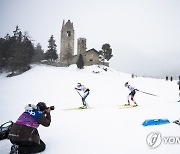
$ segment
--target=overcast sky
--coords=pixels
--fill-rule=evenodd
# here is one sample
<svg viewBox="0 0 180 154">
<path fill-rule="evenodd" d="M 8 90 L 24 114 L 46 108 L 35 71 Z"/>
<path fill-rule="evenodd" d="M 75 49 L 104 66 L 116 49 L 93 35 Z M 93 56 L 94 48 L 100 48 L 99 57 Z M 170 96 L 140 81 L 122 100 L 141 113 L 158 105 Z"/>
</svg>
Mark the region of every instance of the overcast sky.
<svg viewBox="0 0 180 154">
<path fill-rule="evenodd" d="M 60 48 L 60 32 L 63 20 L 70 20 L 73 22 L 75 31 L 75 41 L 80 37 L 85 37 L 87 40 L 87 48 L 89 49 L 94 48 L 99 51 L 104 43 L 109 43 L 113 51 L 113 57 L 110 61 L 110 66 L 123 72 L 134 73 L 138 75 L 159 76 L 171 75 L 178 76 L 180 73 L 180 0 L 0 0 L 0 37 L 4 37 L 8 33 L 11 35 L 17 24 L 22 32 L 28 31 L 29 35 L 34 41 L 35 46 L 39 42 L 42 46 L 44 50 L 47 50 L 48 40 L 52 34 L 56 41 L 58 53 Z M 77 46 L 77 40 L 74 45 Z"/>
</svg>

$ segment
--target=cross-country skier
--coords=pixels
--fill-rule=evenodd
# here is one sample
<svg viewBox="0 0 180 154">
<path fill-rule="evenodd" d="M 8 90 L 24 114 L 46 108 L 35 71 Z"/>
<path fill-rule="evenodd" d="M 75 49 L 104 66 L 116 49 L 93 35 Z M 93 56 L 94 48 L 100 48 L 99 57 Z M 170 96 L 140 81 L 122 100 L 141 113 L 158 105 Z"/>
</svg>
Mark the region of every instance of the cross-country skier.
<svg viewBox="0 0 180 154">
<path fill-rule="evenodd" d="M 77 87 L 75 89 L 79 91 L 83 91 L 84 93 L 82 97 L 83 107 L 83 108 L 87 108 L 88 107 L 86 101 L 85 100 L 89 94 L 89 90 L 90 92 L 89 88 L 86 87 L 80 83 L 77 83 Z"/>
<path fill-rule="evenodd" d="M 127 83 L 129 82 L 127 82 L 125 83 L 125 87 L 127 87 L 130 91 L 130 93 L 128 95 L 128 104 L 124 104 L 126 105 L 130 105 L 130 101 L 129 98 L 131 98 L 131 100 L 135 105 L 136 107 L 137 105 L 137 104 L 134 99 L 134 97 L 136 93 L 136 91 L 140 91 L 137 89 L 136 89 L 132 86 Z"/>
</svg>

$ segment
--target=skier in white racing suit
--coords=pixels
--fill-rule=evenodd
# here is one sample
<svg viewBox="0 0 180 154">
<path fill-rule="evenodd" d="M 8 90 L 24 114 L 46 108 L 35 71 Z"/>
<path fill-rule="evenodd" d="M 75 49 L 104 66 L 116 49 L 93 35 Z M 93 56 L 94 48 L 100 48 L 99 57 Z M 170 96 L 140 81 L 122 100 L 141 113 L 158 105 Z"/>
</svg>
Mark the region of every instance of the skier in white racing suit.
<svg viewBox="0 0 180 154">
<path fill-rule="evenodd" d="M 79 91 L 83 91 L 84 93 L 82 97 L 83 107 L 83 108 L 87 108 L 88 107 L 86 101 L 85 100 L 89 94 L 89 90 L 90 92 L 89 88 L 86 87 L 80 83 L 77 83 L 77 87 L 75 89 Z"/>
<path fill-rule="evenodd" d="M 129 92 L 127 99 L 128 99 L 128 104 L 124 104 L 126 105 L 130 105 L 130 98 L 131 100 L 135 105 L 136 107 L 137 105 L 137 104 L 134 99 L 134 97 L 136 93 L 136 91 L 140 91 L 137 89 L 136 89 L 132 86 L 127 83 L 129 82 L 127 82 L 125 83 L 125 87 L 126 87 L 130 90 L 130 94 Z"/>
</svg>

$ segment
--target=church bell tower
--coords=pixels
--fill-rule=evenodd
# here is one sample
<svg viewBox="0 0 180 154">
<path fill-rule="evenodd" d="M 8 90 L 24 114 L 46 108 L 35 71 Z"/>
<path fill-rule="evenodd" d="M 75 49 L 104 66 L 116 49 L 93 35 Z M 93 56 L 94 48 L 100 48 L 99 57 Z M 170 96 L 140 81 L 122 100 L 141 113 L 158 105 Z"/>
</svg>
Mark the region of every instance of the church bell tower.
<svg viewBox="0 0 180 154">
<path fill-rule="evenodd" d="M 63 22 L 61 32 L 61 41 L 60 56 L 60 61 L 63 63 L 67 63 L 67 60 L 69 56 L 73 56 L 74 54 L 74 30 L 73 23 L 69 20 L 65 23 L 64 19 Z"/>
</svg>

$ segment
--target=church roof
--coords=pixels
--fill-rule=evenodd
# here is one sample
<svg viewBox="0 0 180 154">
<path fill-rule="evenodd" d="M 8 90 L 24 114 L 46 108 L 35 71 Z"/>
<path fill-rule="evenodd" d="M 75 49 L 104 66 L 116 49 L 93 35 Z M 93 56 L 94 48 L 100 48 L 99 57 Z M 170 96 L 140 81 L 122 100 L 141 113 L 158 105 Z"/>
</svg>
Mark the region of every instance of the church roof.
<svg viewBox="0 0 180 154">
<path fill-rule="evenodd" d="M 87 51 L 85 52 L 92 52 L 92 51 L 98 54 L 100 53 L 95 49 L 93 48 L 91 49 L 90 49 Z"/>
</svg>

